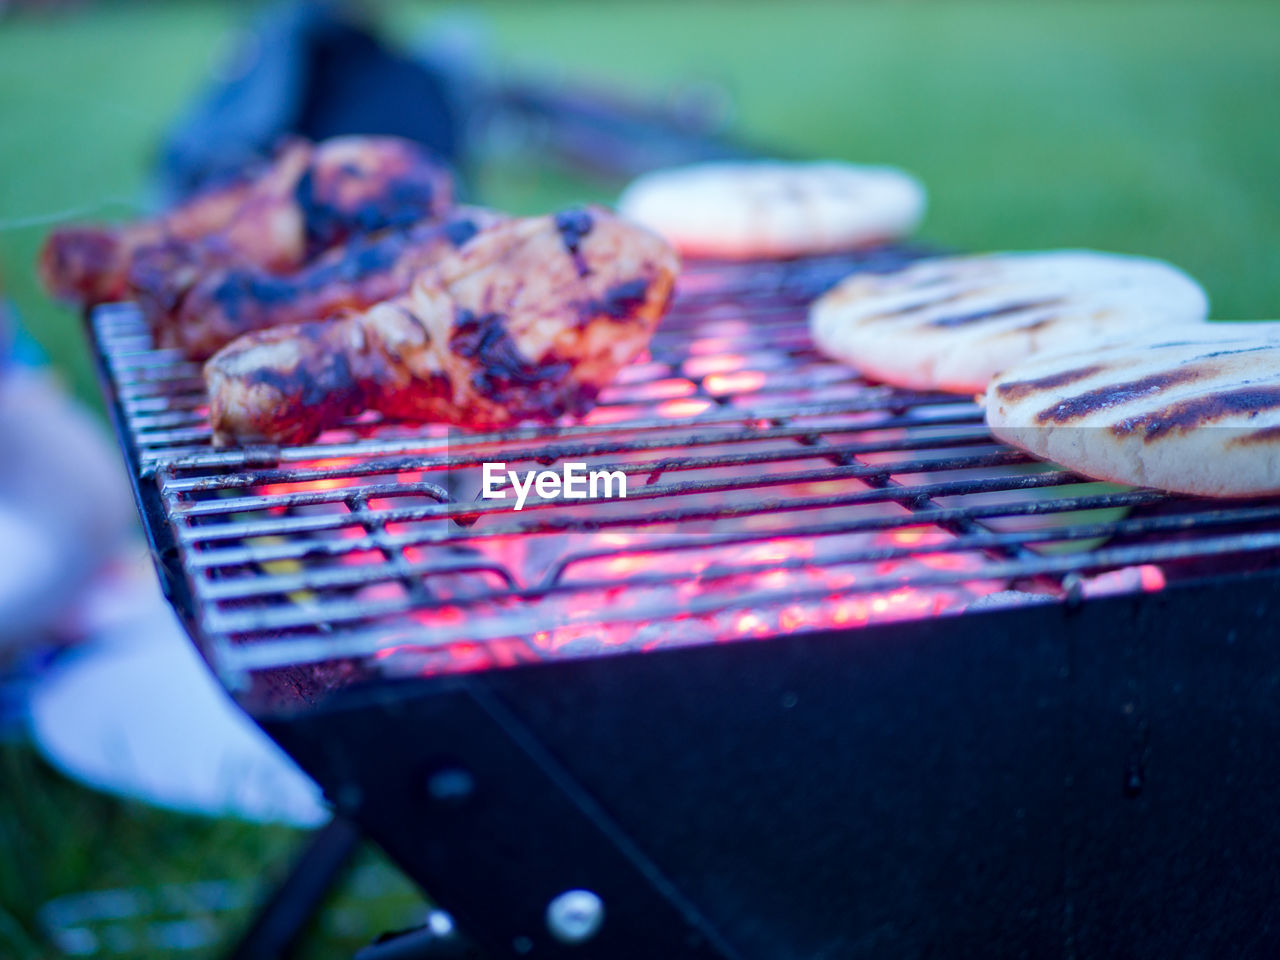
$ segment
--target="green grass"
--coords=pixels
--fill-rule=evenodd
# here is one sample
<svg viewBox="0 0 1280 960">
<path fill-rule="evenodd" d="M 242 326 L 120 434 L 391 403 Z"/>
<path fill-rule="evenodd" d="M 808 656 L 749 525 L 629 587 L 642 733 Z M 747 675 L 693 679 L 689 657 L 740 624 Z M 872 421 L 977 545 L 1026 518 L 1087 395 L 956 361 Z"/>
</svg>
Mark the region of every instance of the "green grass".
<svg viewBox="0 0 1280 960">
<path fill-rule="evenodd" d="M 932 239 L 967 250 L 1080 246 L 1164 256 L 1204 281 L 1220 318 L 1274 316 L 1280 308 L 1280 126 L 1273 94 L 1280 86 L 1280 9 L 1267 4 L 1073 2 L 1063 3 L 955 3 L 787 4 L 785 17 L 768 3 L 720 5 L 677 3 L 609 5 L 607 31 L 576 2 L 503 8 L 497 22 L 503 47 L 558 62 L 576 74 L 612 79 L 658 93 L 674 78 L 699 77 L 726 84 L 739 106 L 741 128 L 756 139 L 805 154 L 899 164 L 917 173 L 929 187 L 932 207 L 923 231 Z"/>
<path fill-rule="evenodd" d="M 53 221 L 61 219 L 116 219 L 143 209 L 142 186 L 160 134 L 209 68 L 229 20 L 227 13 L 213 7 L 159 4 L 105 8 L 83 16 L 11 18 L 0 23 L 0 277 L 28 327 L 83 398 L 97 402 L 97 392 L 76 313 L 50 303 L 38 289 L 32 269 L 38 245 Z"/>
<path fill-rule="evenodd" d="M 1220 318 L 1280 316 L 1280 124 L 1275 100 L 1280 81 L 1280 5 L 1264 2 L 1060 2 L 767 3 L 505 3 L 480 6 L 494 29 L 497 48 L 522 65 L 666 96 L 680 80 L 714 81 L 732 91 L 740 131 L 788 152 L 899 164 L 918 173 L 931 190 L 927 237 L 963 249 L 1083 246 L 1167 257 L 1206 284 Z M 196 2 L 178 5 L 106 5 L 75 16 L 0 19 L 0 276 L 30 328 L 80 395 L 97 403 L 77 317 L 43 299 L 30 267 L 47 225 L 64 217 L 115 217 L 135 211 L 155 140 L 213 62 L 237 11 Z M 0 956 L 48 956 L 34 923 L 39 903 L 71 891 L 224 876 L 254 877 L 282 859 L 299 840 L 293 831 L 190 819 L 100 797 L 52 775 L 24 748 L 0 751 Z M 615 186 L 573 181 L 535 164 L 509 162 L 488 167 L 480 181 L 483 199 L 525 213 L 567 200 L 608 198 Z M 359 926 L 317 937 L 307 956 L 349 956 L 366 931 Z M 396 7 L 392 21 L 406 39 L 441 7 Z"/>
<path fill-rule="evenodd" d="M 304 837 L 291 828 L 185 816 L 106 796 L 81 788 L 51 771 L 29 748 L 4 744 L 0 748 L 0 956 L 10 960 L 34 960 L 59 955 L 44 941 L 36 920 L 40 907 L 52 898 L 87 891 L 115 890 L 203 880 L 238 881 L 263 891 L 283 873 Z M 302 957 L 347 959 L 379 933 L 420 922 L 425 909 L 420 894 L 374 850 L 367 850 L 358 858 L 316 929 L 310 933 Z M 193 910 L 89 925 L 100 936 L 113 926 L 144 942 L 157 922 L 179 918 L 208 923 L 226 939 L 235 936 L 249 919 L 244 909 L 217 912 Z M 128 953 L 132 957 L 170 957 L 167 951 Z M 199 957 L 220 955 L 215 950 L 181 955 Z"/>
<path fill-rule="evenodd" d="M 1164 3 L 1061 0 L 1055 3 L 789 3 L 784 14 L 772 3 L 683 2 L 482 4 L 501 51 L 523 65 L 666 96 L 681 79 L 722 83 L 734 96 L 741 131 L 791 152 L 899 164 L 919 173 L 931 191 L 928 237 L 965 249 L 1084 246 L 1167 257 L 1205 282 L 1220 318 L 1268 317 L 1280 312 L 1280 133 L 1274 94 L 1280 87 L 1280 8 L 1266 2 Z M 110 6 L 87 16 L 11 19 L 0 28 L 0 274 L 35 335 L 85 398 L 97 401 L 76 316 L 47 302 L 36 288 L 30 266 L 48 219 L 67 213 L 109 217 L 135 210 L 155 139 L 223 48 L 234 11 L 206 4 Z M 525 212 L 568 199 L 608 197 L 613 190 L 549 177 L 526 163 L 480 181 L 487 199 Z M 391 20 L 406 39 L 441 8 L 405 6 Z"/>
</svg>

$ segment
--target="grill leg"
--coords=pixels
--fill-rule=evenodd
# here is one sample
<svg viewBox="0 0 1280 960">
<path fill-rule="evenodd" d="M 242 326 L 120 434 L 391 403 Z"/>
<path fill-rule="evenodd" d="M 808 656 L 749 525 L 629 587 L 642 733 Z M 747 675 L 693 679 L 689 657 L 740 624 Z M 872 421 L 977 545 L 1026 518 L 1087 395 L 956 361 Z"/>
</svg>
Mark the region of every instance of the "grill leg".
<svg viewBox="0 0 1280 960">
<path fill-rule="evenodd" d="M 436 910 L 429 915 L 427 924 L 417 929 L 384 936 L 357 953 L 352 960 L 478 960 L 480 955 L 474 946 L 459 934 L 448 915 Z"/>
<path fill-rule="evenodd" d="M 335 816 L 330 822 L 313 834 L 287 875 L 259 909 L 237 944 L 228 955 L 228 960 L 276 960 L 290 955 L 302 933 L 358 848 L 362 837 L 358 828 L 348 820 Z"/>
</svg>

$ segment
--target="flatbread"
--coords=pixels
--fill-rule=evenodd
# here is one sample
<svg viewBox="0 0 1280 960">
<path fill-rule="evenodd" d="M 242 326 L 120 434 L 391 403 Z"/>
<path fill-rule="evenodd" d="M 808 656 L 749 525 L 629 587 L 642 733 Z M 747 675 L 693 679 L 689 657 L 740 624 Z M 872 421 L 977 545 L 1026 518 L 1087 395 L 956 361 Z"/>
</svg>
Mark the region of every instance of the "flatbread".
<svg viewBox="0 0 1280 960">
<path fill-rule="evenodd" d="M 1033 454 L 1090 477 L 1184 493 L 1226 497 L 1280 494 L 1280 322 L 1199 324 L 1148 332 L 1125 341 L 1088 350 L 1029 359 L 1010 368 L 992 382 L 985 397 L 987 421 L 994 435 Z"/>
<path fill-rule="evenodd" d="M 1151 328 L 1205 320 L 1209 301 L 1197 283 L 1169 264 L 1150 259 L 1084 251 L 1060 251 L 935 258 L 889 274 L 855 274 L 814 303 L 809 317 L 814 340 L 824 352 L 877 380 L 914 389 L 936 389 L 971 394 L 982 391 L 994 374 L 1033 353 L 1065 350 Z"/>
<path fill-rule="evenodd" d="M 923 217 L 926 191 L 916 179 L 898 169 L 833 162 L 796 163 L 762 161 L 709 163 L 663 170 L 641 176 L 625 189 L 618 202 L 619 213 L 660 233 L 684 255 L 696 257 L 743 258 L 790 257 L 840 250 L 897 239 L 911 232 Z"/>
</svg>

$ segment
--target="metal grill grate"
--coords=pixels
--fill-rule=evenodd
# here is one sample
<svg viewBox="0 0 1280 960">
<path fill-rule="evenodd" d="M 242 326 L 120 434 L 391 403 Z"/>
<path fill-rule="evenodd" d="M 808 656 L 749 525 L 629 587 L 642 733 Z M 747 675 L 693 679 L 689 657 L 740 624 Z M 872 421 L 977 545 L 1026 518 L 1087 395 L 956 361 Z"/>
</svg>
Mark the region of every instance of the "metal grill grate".
<svg viewBox="0 0 1280 960">
<path fill-rule="evenodd" d="M 683 276 L 674 308 L 655 337 L 649 358 L 630 367 L 583 422 L 484 435 L 362 418 L 306 447 L 219 451 L 210 448 L 198 367 L 157 348 L 131 305 L 100 307 L 90 324 L 154 544 L 172 564 L 170 591 L 206 655 L 229 684 L 311 663 L 310 683 L 323 687 L 374 675 L 473 669 L 524 661 L 958 613 L 995 602 L 1064 601 L 1102 591 L 1157 589 L 1193 561 L 1208 560 L 1217 568 L 1274 563 L 1280 543 L 1280 503 L 1214 503 L 1098 484 L 1031 460 L 988 436 L 976 405 L 950 396 L 914 393 L 869 384 L 813 350 L 806 328 L 806 302 L 854 269 L 891 269 L 915 254 L 887 249 L 787 263 L 693 265 Z M 626 472 L 628 499 L 591 501 L 479 500 L 481 464 L 489 460 L 522 470 L 574 462 Z"/>
</svg>

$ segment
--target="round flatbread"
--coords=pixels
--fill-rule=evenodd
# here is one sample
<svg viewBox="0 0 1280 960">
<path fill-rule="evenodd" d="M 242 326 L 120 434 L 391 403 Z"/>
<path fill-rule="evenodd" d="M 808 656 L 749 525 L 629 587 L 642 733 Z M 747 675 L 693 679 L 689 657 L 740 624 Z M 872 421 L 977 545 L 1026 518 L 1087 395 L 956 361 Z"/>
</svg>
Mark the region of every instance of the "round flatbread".
<svg viewBox="0 0 1280 960">
<path fill-rule="evenodd" d="M 1280 323 L 1208 323 L 1146 332 L 1133 338 L 1092 349 L 1031 358 L 1008 369 L 991 383 L 985 397 L 987 422 L 995 436 L 1038 456 L 1094 478 L 1205 496 L 1246 496 L 1280 494 Z"/>
<path fill-rule="evenodd" d="M 1204 292 L 1192 279 L 1168 264 L 1156 260 L 1086 251 L 1030 252 L 927 259 L 890 274 L 855 274 L 815 302 L 809 315 L 813 337 L 822 351 L 880 381 L 916 389 L 937 389 L 969 394 L 983 391 L 993 375 L 1031 354 L 1074 348 L 1155 327 L 1205 320 L 1209 306 Z"/>
<path fill-rule="evenodd" d="M 833 162 L 797 163 L 762 161 L 709 163 L 657 171 L 640 177 L 625 189 L 618 202 L 619 213 L 660 233 L 684 255 L 696 257 L 741 258 L 791 257 L 840 250 L 897 239 L 913 231 L 925 209 L 925 191 L 918 181 L 898 169 Z"/>
</svg>

